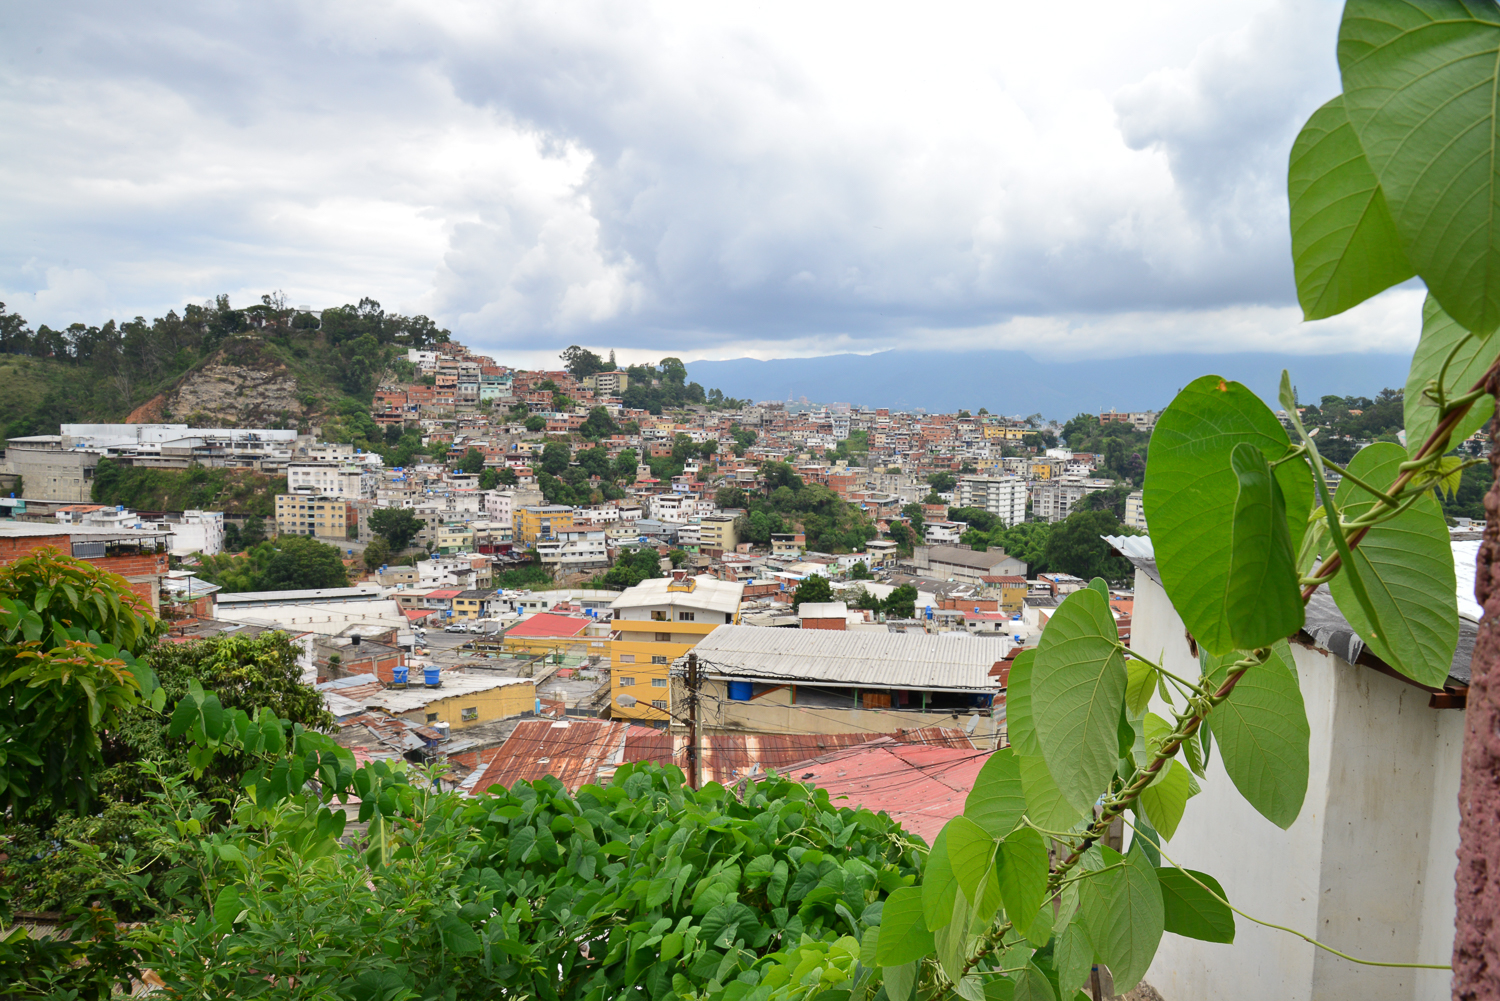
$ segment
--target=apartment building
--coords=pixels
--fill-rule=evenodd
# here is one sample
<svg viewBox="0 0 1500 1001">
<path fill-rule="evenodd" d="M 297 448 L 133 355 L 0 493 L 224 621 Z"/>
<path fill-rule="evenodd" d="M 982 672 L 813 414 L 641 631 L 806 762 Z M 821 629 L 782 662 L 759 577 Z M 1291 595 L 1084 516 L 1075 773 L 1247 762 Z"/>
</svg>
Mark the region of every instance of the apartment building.
<svg viewBox="0 0 1500 1001">
<path fill-rule="evenodd" d="M 1031 486 L 1032 514 L 1036 521 L 1057 522 L 1064 520 L 1071 514 L 1082 497 L 1090 493 L 1110 488 L 1117 485 L 1113 479 L 1089 479 L 1072 476 L 1061 476 L 1047 480 L 1034 482 Z"/>
<path fill-rule="evenodd" d="M 586 388 L 601 396 L 619 396 L 628 388 L 629 382 L 627 372 L 620 370 L 595 373 L 585 377 L 582 383 Z"/>
<path fill-rule="evenodd" d="M 515 511 L 513 538 L 516 543 L 526 545 L 535 544 L 538 540 L 555 538 L 573 528 L 573 509 L 566 505 L 536 505 L 520 507 Z"/>
<path fill-rule="evenodd" d="M 609 565 L 606 534 L 603 529 L 584 531 L 564 531 L 554 538 L 538 540 L 535 545 L 538 558 L 542 564 L 562 573 L 569 573 L 592 569 L 604 568 Z"/>
<path fill-rule="evenodd" d="M 612 652 L 611 713 L 617 718 L 666 721 L 672 717 L 670 665 L 719 626 L 736 623 L 744 585 L 707 576 L 689 576 L 685 570 L 673 570 L 670 577 L 648 580 L 628 589 L 611 603 Z M 620 695 L 631 695 L 635 701 L 631 706 L 620 705 Z"/>
<path fill-rule="evenodd" d="M 278 535 L 300 535 L 341 542 L 348 538 L 350 503 L 343 497 L 297 493 L 293 494 L 278 494 L 275 499 L 276 530 Z"/>
<path fill-rule="evenodd" d="M 1143 532 L 1148 531 L 1143 504 L 1143 491 L 1137 490 L 1126 496 L 1124 524 L 1128 527 L 1136 529 Z"/>
<path fill-rule="evenodd" d="M 375 470 L 349 463 L 305 462 L 287 463 L 287 482 L 289 491 L 353 499 L 375 498 L 380 476 Z"/>
<path fill-rule="evenodd" d="M 955 506 L 981 509 L 993 515 L 1008 527 L 1024 522 L 1026 514 L 1027 483 L 1018 476 L 965 476 L 958 479 L 955 494 Z"/>
</svg>

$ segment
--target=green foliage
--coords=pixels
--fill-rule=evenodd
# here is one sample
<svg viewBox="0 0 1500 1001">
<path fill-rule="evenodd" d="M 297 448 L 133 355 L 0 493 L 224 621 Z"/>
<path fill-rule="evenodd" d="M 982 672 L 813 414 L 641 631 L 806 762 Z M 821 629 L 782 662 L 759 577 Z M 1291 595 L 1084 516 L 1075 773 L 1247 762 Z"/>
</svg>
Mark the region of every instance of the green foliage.
<svg viewBox="0 0 1500 1001">
<path fill-rule="evenodd" d="M 100 458 L 90 494 L 93 501 L 100 504 L 119 505 L 138 510 L 222 510 L 234 514 L 254 514 L 265 518 L 274 515 L 274 495 L 286 492 L 286 477 L 273 477 L 247 470 L 195 466 L 184 470 L 172 470 L 130 465 L 108 458 Z"/>
<path fill-rule="evenodd" d="M 719 490 L 725 501 L 738 502 L 719 506 L 744 507 L 748 512 L 736 520 L 736 530 L 741 540 L 768 546 L 772 535 L 792 531 L 798 525 L 805 534 L 808 547 L 816 551 L 836 553 L 860 550 L 876 533 L 873 525 L 858 507 L 846 502 L 834 491 L 820 484 L 804 484 L 793 468 L 785 463 L 766 462 L 760 471 L 765 484 L 763 493 L 752 496 L 736 485 Z"/>
<path fill-rule="evenodd" d="M 227 592 L 332 588 L 348 587 L 348 573 L 342 562 L 342 550 L 309 537 L 287 535 L 254 546 L 241 555 L 200 556 L 199 577 L 218 585 Z"/>
<path fill-rule="evenodd" d="M 797 612 L 803 603 L 824 603 L 833 601 L 832 589 L 828 578 L 818 575 L 811 575 L 801 582 L 794 593 L 792 603 L 793 612 Z"/>
<path fill-rule="evenodd" d="M 904 584 L 893 589 L 883 602 L 883 609 L 888 617 L 906 619 L 915 618 L 915 602 L 918 596 L 916 588 L 910 584 Z"/>
<path fill-rule="evenodd" d="M 525 419 L 524 426 L 528 432 L 536 433 L 545 430 L 546 426 L 546 419 L 538 415 L 534 415 Z"/>
<path fill-rule="evenodd" d="M 502 571 L 493 576 L 492 581 L 497 588 L 526 588 L 549 585 L 553 583 L 552 573 L 541 563 L 531 563 Z"/>
<path fill-rule="evenodd" d="M 624 589 L 640 583 L 644 580 L 665 576 L 659 567 L 660 557 L 656 550 L 648 547 L 644 547 L 633 551 L 623 551 L 612 567 L 601 576 L 600 581 L 604 586 Z"/>
<path fill-rule="evenodd" d="M 1242 795 L 1269 820 L 1285 830 L 1298 817 L 1308 782 L 1310 730 L 1290 652 L 1284 640 L 1272 656 L 1256 668 L 1246 673 L 1211 719 L 1212 733 L 1229 776 Z M 1229 661 L 1203 653 L 1205 674 L 1217 687 L 1228 678 Z"/>
<path fill-rule="evenodd" d="M 0 803 L 17 817 L 55 812 L 70 807 L 86 810 L 97 792 L 97 771 L 103 760 L 102 733 L 117 726 L 123 714 L 143 698 L 159 698 L 151 669 L 138 659 L 160 627 L 143 602 L 132 594 L 123 579 L 49 548 L 0 568 Z"/>
<path fill-rule="evenodd" d="M 458 471 L 471 474 L 478 473 L 484 468 L 485 457 L 477 448 L 469 447 L 457 464 Z"/>
<path fill-rule="evenodd" d="M 399 553 L 408 548 L 425 525 L 410 509 L 402 508 L 394 509 L 379 509 L 371 513 L 368 520 L 371 530 L 384 538 L 394 552 Z"/>
<path fill-rule="evenodd" d="M 1404 409 L 1403 416 L 1409 452 L 1414 456 L 1438 425 L 1440 400 L 1427 395 L 1429 384 L 1435 389 L 1441 376 L 1443 385 L 1466 389 L 1481 380 L 1494 357 L 1494 348 L 1468 332 L 1444 313 L 1434 297 L 1429 295 L 1424 302 L 1422 334 L 1412 361 L 1403 395 Z M 1495 412 L 1494 398 L 1486 394 L 1479 398 L 1452 432 L 1452 442 L 1462 442 L 1486 424 Z"/>
<path fill-rule="evenodd" d="M 851 579 L 858 580 L 865 580 L 872 579 L 873 575 L 870 572 L 865 562 L 861 560 L 854 563 L 850 569 L 849 575 Z"/>
<path fill-rule="evenodd" d="M 1110 581 L 1125 581 L 1131 578 L 1134 570 L 1127 560 L 1114 555 L 1102 537 L 1106 535 L 1132 535 L 1136 532 L 1125 527 L 1108 511 L 1075 510 L 1063 521 L 1049 526 L 1045 532 L 1019 525 L 1000 534 L 1001 540 L 1015 535 L 1021 539 L 1020 552 L 1028 552 L 1045 535 L 1041 558 L 1031 569 L 1031 573 L 1050 572 L 1066 573 L 1085 579 L 1100 577 Z M 1007 554 L 1018 555 L 1007 547 Z"/>
</svg>

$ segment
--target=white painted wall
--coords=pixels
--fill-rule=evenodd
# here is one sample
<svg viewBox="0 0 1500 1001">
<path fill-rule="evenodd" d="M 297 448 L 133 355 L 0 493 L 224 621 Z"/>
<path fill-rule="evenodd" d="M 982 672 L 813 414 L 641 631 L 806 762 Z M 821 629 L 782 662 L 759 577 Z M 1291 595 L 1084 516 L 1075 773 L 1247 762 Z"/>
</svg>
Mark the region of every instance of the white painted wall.
<svg viewBox="0 0 1500 1001">
<path fill-rule="evenodd" d="M 1375 671 L 1296 644 L 1292 645 L 1311 730 L 1309 784 L 1301 815 L 1286 832 L 1262 818 L 1234 788 L 1215 749 L 1202 793 L 1190 801 L 1181 825 L 1165 849 L 1179 864 L 1215 875 L 1232 903 L 1256 917 L 1302 930 L 1352 955 L 1385 961 L 1448 963 L 1452 947 L 1458 815 L 1457 793 L 1464 713 L 1427 708 L 1427 693 Z M 1169 1001 L 1215 998 L 1224 1001 L 1442 1001 L 1450 996 L 1448 972 L 1373 968 L 1350 963 L 1286 934 L 1237 918 L 1237 942 L 1229 947 L 1166 934 L 1146 979 Z M 1138 570 L 1131 644 L 1178 674 L 1198 676 L 1183 625 L 1158 585 Z M 1167 716 L 1166 706 L 1155 704 L 1152 710 Z"/>
</svg>

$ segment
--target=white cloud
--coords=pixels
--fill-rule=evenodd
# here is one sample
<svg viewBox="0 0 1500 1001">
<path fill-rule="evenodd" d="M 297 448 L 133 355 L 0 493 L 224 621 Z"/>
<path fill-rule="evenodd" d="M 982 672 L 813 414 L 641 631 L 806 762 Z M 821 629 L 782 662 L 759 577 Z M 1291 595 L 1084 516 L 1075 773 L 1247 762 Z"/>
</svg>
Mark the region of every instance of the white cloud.
<svg viewBox="0 0 1500 1001">
<path fill-rule="evenodd" d="M 1015 3 L 902 5 L 771 3 L 734 8 L 673 1 L 641 5 L 387 2 L 126 8 L 99 2 L 12 11 L 0 31 L 0 122 L 20 155 L 0 164 L 0 295 L 38 323 L 156 313 L 227 290 L 238 302 L 281 287 L 293 302 L 332 304 L 372 295 L 394 310 L 429 312 L 467 341 L 530 357 L 577 342 L 655 357 L 789 356 L 926 343 L 961 344 L 1045 337 L 1059 351 L 1220 349 L 1229 330 L 1237 347 L 1332 350 L 1395 338 L 1410 309 L 1378 305 L 1316 329 L 1294 323 L 1283 186 L 1285 153 L 1302 119 L 1338 87 L 1333 61 L 1337 4 L 1083 3 L 1066 8 Z M 88 273 L 95 291 L 52 295 L 51 270 Z"/>
</svg>

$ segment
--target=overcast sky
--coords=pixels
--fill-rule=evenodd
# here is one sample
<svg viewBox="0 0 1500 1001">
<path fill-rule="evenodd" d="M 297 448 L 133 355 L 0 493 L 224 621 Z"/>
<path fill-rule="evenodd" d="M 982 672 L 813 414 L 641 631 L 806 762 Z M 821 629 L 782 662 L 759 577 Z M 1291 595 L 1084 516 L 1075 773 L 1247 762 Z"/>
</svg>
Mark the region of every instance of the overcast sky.
<svg viewBox="0 0 1500 1001">
<path fill-rule="evenodd" d="M 1335 2 L 933 3 L 497 3 L 73 2 L 0 7 L 0 298 L 35 324 L 158 314 L 224 292 L 238 305 L 280 288 L 292 303 L 324 307 L 374 296 L 389 310 L 428 313 L 465 341 L 523 364 L 577 342 L 630 359 L 779 357 L 903 347 L 1020 347 L 1052 357 L 1218 350 L 1401 350 L 1416 342 L 1421 291 L 1399 288 L 1334 321 L 1301 325 L 1291 278 L 1284 181 L 1287 152 L 1301 122 L 1339 89 L 1334 53 L 1339 7 Z"/>
</svg>

